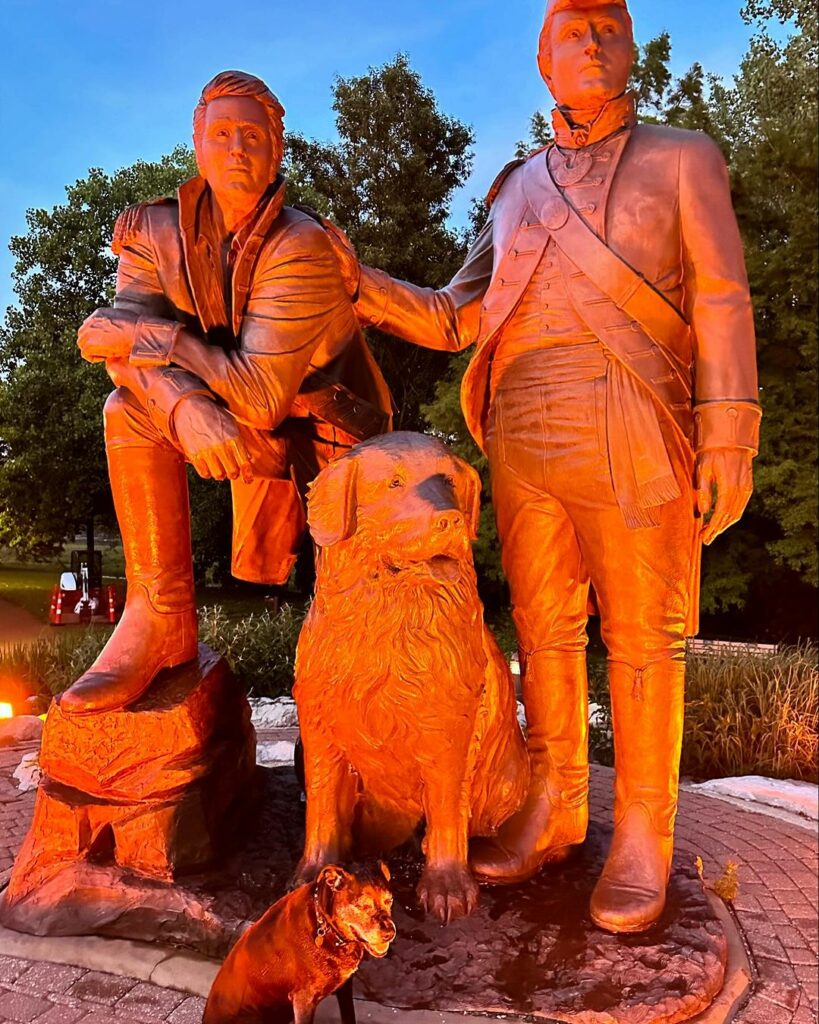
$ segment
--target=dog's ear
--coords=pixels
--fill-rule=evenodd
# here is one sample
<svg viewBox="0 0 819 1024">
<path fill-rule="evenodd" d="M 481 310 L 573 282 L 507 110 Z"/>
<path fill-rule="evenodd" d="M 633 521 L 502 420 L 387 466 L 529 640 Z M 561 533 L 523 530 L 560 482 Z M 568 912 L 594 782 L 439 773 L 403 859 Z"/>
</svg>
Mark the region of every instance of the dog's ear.
<svg viewBox="0 0 819 1024">
<path fill-rule="evenodd" d="M 341 889 L 346 885 L 349 875 L 343 869 L 336 865 L 331 865 L 324 866 L 318 877 L 317 882 L 325 884 L 330 890 L 337 891 Z"/>
<path fill-rule="evenodd" d="M 352 536 L 356 527 L 356 495 L 357 457 L 348 453 L 323 469 L 309 487 L 308 502 L 308 522 L 313 539 L 319 547 L 328 547 Z"/>
<path fill-rule="evenodd" d="M 388 866 L 383 860 L 379 860 L 378 865 L 383 876 L 386 882 L 389 883 L 391 879 L 391 874 Z"/>
<path fill-rule="evenodd" d="M 459 458 L 455 458 L 455 488 L 458 499 L 459 508 L 464 515 L 468 526 L 470 539 L 476 539 L 478 532 L 480 512 L 481 482 L 479 475 L 472 467 Z"/>
</svg>

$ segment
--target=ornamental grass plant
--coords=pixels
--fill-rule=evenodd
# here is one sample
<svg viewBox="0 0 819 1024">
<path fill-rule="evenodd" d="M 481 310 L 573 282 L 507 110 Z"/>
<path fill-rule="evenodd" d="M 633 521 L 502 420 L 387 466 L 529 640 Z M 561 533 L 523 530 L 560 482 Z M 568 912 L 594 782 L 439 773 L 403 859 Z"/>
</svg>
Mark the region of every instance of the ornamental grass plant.
<svg viewBox="0 0 819 1024">
<path fill-rule="evenodd" d="M 819 782 L 819 648 L 813 641 L 769 651 L 747 651 L 737 647 L 691 654 L 687 656 L 685 720 L 681 774 L 697 781 L 753 774 L 772 778 Z M 592 756 L 601 763 L 613 764 L 609 694 L 604 672 L 591 672 L 590 677 L 591 699 L 600 706 L 589 731 Z"/>
<path fill-rule="evenodd" d="M 95 659 L 110 635 L 110 628 L 90 626 L 76 629 L 55 631 L 25 644 L 10 645 L 0 650 L 0 688 L 4 680 L 12 682 L 33 695 L 39 695 L 45 700 L 61 692 L 82 674 Z"/>
<path fill-rule="evenodd" d="M 819 731 L 819 647 L 812 642 L 768 652 L 744 652 L 740 650 L 689 655 L 686 676 L 686 712 L 682 764 L 683 774 L 702 779 L 752 774 L 775 778 L 818 782 Z"/>
</svg>

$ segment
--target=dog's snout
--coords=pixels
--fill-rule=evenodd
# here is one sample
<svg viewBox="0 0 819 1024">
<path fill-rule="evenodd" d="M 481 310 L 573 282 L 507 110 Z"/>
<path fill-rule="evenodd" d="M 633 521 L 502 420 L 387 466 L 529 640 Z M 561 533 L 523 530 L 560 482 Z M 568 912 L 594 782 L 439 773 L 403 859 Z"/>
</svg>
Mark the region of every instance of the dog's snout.
<svg viewBox="0 0 819 1024">
<path fill-rule="evenodd" d="M 463 526 L 464 522 L 463 515 L 456 510 L 450 510 L 439 514 L 436 519 L 437 530 L 444 531 L 452 530 Z"/>
</svg>

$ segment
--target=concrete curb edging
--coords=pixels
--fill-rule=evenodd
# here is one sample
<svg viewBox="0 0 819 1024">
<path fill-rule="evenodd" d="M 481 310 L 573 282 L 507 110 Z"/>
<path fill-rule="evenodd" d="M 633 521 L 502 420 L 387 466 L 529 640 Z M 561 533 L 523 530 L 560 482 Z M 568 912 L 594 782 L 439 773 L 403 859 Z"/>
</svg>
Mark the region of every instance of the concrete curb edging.
<svg viewBox="0 0 819 1024">
<path fill-rule="evenodd" d="M 740 1008 L 744 1006 L 751 994 L 754 986 L 754 974 L 739 927 L 723 901 L 710 891 L 708 897 L 710 905 L 722 924 L 725 933 L 727 945 L 727 960 L 723 987 L 709 1007 L 687 1024 L 726 1024 L 733 1020 Z"/>
<path fill-rule="evenodd" d="M 0 954 L 26 960 L 51 962 L 132 978 L 206 998 L 221 962 L 194 953 L 139 941 L 93 936 L 62 936 L 38 937 L 0 927 Z M 728 957 L 723 988 L 709 1008 L 691 1020 L 688 1024 L 728 1024 L 751 994 L 754 975 L 743 940 L 736 923 L 722 901 L 710 893 L 709 899 L 725 930 L 728 948 Z M 400 1017 L 402 1024 L 484 1024 L 490 1015 L 472 1015 L 451 1011 L 407 1010 L 383 1006 L 366 1000 L 356 999 L 356 1009 L 359 1020 L 377 1024 L 392 1024 Z M 317 1024 L 335 1024 L 339 1015 L 333 998 L 323 1001 L 316 1015 Z M 527 1018 L 507 1013 L 499 1019 L 522 1020 Z"/>
<path fill-rule="evenodd" d="M 726 803 L 740 810 L 774 818 L 808 831 L 815 834 L 817 825 L 816 821 L 786 809 L 772 805 L 728 795 L 723 793 L 709 792 L 698 789 L 696 784 L 688 782 L 680 782 L 680 791 Z"/>
</svg>

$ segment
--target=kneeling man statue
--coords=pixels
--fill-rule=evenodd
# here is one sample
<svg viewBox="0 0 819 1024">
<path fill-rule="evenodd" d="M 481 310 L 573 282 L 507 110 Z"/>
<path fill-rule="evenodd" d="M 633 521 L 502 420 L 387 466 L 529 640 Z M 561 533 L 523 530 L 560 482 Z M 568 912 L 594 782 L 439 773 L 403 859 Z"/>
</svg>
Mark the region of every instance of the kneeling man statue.
<svg viewBox="0 0 819 1024">
<path fill-rule="evenodd" d="M 616 764 L 614 839 L 590 906 L 597 926 L 616 932 L 642 931 L 656 921 L 664 906 L 672 854 L 683 718 L 685 636 L 696 632 L 700 548 L 740 518 L 751 492 L 760 417 L 751 302 L 725 165 L 717 145 L 702 133 L 636 124 L 634 97 L 626 90 L 635 50 L 626 0 L 549 0 L 539 46 L 539 68 L 555 100 L 555 143 L 504 168 L 489 193 L 490 215 L 458 275 L 441 291 L 419 288 L 358 264 L 339 233 L 336 248 L 361 320 L 419 345 L 453 351 L 477 344 L 462 386 L 462 404 L 470 431 L 489 457 L 493 499 L 523 664 L 523 687 L 533 779 L 525 804 L 493 840 L 476 840 L 470 860 L 478 877 L 496 883 L 522 881 L 585 839 L 588 817 L 586 625 L 591 586 L 608 652 Z"/>
<path fill-rule="evenodd" d="M 233 574 L 250 582 L 285 583 L 305 525 L 302 500 L 307 484 L 330 459 L 356 442 L 390 427 L 389 392 L 364 342 L 325 231 L 313 216 L 284 205 L 285 181 L 279 172 L 283 149 L 283 107 L 262 81 L 243 72 L 221 72 L 205 87 L 194 113 L 194 143 L 200 175 L 182 185 L 176 198 L 141 204 L 119 216 L 113 240 L 119 259 L 115 306 L 92 313 L 79 331 L 79 345 L 86 360 L 103 361 L 116 387 L 105 405 L 106 445 L 111 485 L 125 553 L 128 591 L 123 617 L 95 664 L 61 696 L 61 710 L 74 715 L 119 709 L 138 700 L 159 672 L 197 657 L 197 620 L 193 583 L 186 461 L 204 478 L 231 479 L 233 500 Z"/>
</svg>

